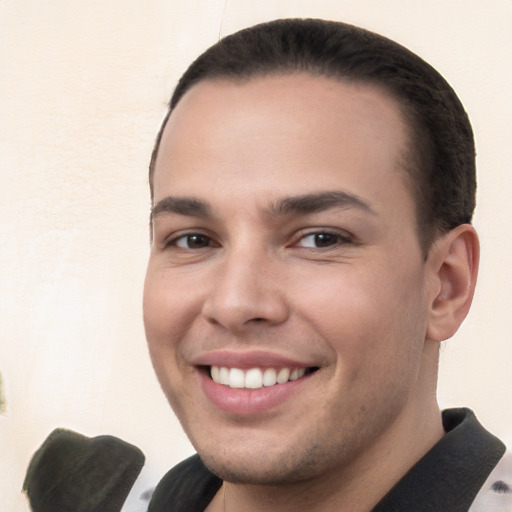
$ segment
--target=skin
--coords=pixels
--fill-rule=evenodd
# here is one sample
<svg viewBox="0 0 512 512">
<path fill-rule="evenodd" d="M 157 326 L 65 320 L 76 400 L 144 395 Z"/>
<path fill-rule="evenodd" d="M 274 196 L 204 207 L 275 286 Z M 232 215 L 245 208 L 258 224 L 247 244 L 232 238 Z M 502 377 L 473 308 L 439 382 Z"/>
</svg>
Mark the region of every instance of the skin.
<svg viewBox="0 0 512 512">
<path fill-rule="evenodd" d="M 403 168 L 409 135 L 395 100 L 373 86 L 350 84 L 305 74 L 257 78 L 240 84 L 223 81 L 198 83 L 184 96 L 171 116 L 163 134 L 154 177 L 153 238 L 144 293 L 144 318 L 151 358 L 161 386 L 185 430 L 204 462 L 226 482 L 207 510 L 368 511 L 443 434 L 436 398 L 438 342 L 452 335 L 468 311 L 476 277 L 478 246 L 473 227 L 464 225 L 438 238 L 425 259 L 420 245 L 413 198 L 407 186 Z M 258 412 L 226 412 L 210 401 L 201 384 L 206 374 L 200 365 L 213 352 L 235 358 L 262 352 L 318 368 L 276 405 Z M 315 196 L 317 210 L 309 211 L 290 198 Z M 333 192 L 340 201 L 318 205 L 318 194 Z M 196 200 L 181 203 L 168 197 Z"/>
</svg>

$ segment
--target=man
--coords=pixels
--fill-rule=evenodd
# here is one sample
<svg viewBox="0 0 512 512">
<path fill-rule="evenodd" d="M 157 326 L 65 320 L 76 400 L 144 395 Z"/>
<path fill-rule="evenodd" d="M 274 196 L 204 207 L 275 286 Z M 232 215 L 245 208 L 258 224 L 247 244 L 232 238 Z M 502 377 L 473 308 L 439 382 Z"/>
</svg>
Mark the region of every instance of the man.
<svg viewBox="0 0 512 512">
<path fill-rule="evenodd" d="M 179 81 L 157 140 L 150 165 L 152 246 L 144 293 L 144 318 L 151 358 L 164 392 L 198 453 L 171 470 L 160 482 L 149 505 L 149 512 L 426 511 L 468 511 L 481 489 L 504 494 L 509 488 L 502 480 L 484 484 L 504 454 L 503 444 L 482 428 L 468 409 L 440 411 L 435 397 L 440 342 L 454 335 L 469 310 L 475 286 L 479 254 L 477 234 L 471 224 L 475 193 L 475 163 L 472 131 L 464 109 L 450 86 L 433 68 L 404 48 L 380 36 L 345 24 L 315 20 L 282 20 L 247 29 L 222 40 L 197 59 Z M 34 511 L 71 510 L 119 510 L 144 461 L 139 450 L 108 437 L 89 439 L 57 430 L 33 458 L 25 484 Z"/>
<path fill-rule="evenodd" d="M 474 147 L 470 123 L 455 93 L 433 68 L 404 48 L 380 36 L 344 24 L 314 20 L 282 20 L 244 30 L 217 43 L 191 65 L 176 88 L 154 150 L 149 176 L 153 203 L 151 220 L 152 246 L 144 292 L 144 318 L 151 357 L 162 388 L 198 454 L 171 471 L 158 486 L 149 510 L 272 511 L 467 510 L 505 449 L 499 441 L 481 428 L 469 410 L 440 411 L 435 396 L 440 343 L 454 334 L 469 311 L 476 280 L 479 253 L 477 236 L 471 224 L 475 191 Z"/>
</svg>

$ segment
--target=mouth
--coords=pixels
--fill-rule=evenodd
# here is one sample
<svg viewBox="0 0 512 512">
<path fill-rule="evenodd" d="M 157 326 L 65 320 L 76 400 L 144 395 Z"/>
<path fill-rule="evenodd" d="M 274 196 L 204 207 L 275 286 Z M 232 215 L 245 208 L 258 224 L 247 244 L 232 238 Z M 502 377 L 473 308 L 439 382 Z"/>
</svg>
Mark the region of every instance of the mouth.
<svg viewBox="0 0 512 512">
<path fill-rule="evenodd" d="M 246 369 L 242 369 L 234 367 L 217 366 L 213 365 L 205 368 L 211 379 L 216 383 L 234 389 L 250 389 L 254 390 L 258 389 L 282 385 L 291 382 L 299 380 L 317 371 L 319 367 L 299 368 L 288 367 L 274 368 L 263 368 L 257 367 Z"/>
</svg>

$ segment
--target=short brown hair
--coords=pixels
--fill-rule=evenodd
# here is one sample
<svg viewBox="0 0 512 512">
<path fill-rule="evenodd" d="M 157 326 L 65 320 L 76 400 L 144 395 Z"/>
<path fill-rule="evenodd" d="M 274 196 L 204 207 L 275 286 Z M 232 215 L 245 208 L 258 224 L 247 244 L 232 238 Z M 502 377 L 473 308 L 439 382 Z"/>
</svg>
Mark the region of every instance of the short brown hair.
<svg viewBox="0 0 512 512">
<path fill-rule="evenodd" d="M 418 228 L 423 249 L 427 250 L 437 234 L 446 232 L 458 225 L 471 222 L 475 201 L 476 182 L 473 132 L 467 115 L 459 99 L 449 84 L 432 66 L 403 46 L 375 33 L 344 23 L 313 19 L 283 19 L 257 25 L 227 36 L 208 49 L 193 62 L 180 79 L 169 103 L 169 109 L 156 140 L 151 160 L 149 177 L 152 197 L 154 167 L 161 137 L 168 118 L 184 94 L 197 83 L 205 80 L 220 79 L 243 81 L 266 75 L 302 72 L 347 81 L 356 81 L 374 85 L 388 92 L 398 101 L 410 130 L 411 140 L 405 167 L 417 206 Z"/>
</svg>

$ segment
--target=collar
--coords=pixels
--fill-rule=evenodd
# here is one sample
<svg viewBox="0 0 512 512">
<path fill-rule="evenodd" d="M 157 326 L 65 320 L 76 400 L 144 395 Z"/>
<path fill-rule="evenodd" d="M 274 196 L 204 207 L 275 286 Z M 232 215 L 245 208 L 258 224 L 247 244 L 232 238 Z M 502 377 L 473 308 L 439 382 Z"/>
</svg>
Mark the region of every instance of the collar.
<svg viewBox="0 0 512 512">
<path fill-rule="evenodd" d="M 373 512 L 467 512 L 478 492 L 505 451 L 504 444 L 482 427 L 470 409 L 446 409 L 442 414 L 443 424 L 446 434 L 430 451 L 425 454 L 372 510 Z M 179 511 L 184 512 L 197 512 L 206 508 L 222 484 L 222 480 L 210 472 L 204 465 L 197 454 L 181 463 L 166 474 L 157 487 L 147 512 Z"/>
<path fill-rule="evenodd" d="M 483 484 L 504 453 L 505 447 L 498 439 L 484 429 L 471 410 L 464 408 L 444 410 L 442 414 L 443 426 L 447 434 L 411 468 L 408 472 L 376 506 L 371 512 L 402 512 L 406 511 L 423 512 L 467 512 Z"/>
</svg>

